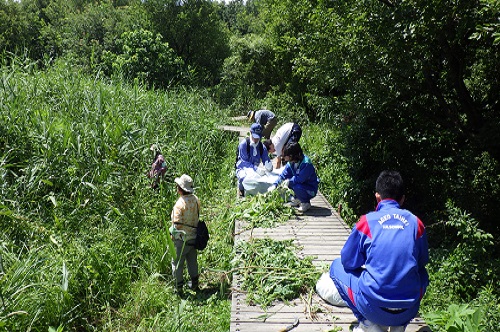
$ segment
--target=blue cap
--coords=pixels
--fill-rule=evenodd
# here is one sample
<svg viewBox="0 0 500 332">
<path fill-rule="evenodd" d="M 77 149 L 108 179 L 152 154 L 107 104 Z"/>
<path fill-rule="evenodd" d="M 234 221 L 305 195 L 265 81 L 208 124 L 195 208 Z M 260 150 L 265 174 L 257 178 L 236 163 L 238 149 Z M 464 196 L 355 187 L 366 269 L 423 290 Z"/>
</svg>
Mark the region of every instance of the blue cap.
<svg viewBox="0 0 500 332">
<path fill-rule="evenodd" d="M 250 132 L 253 138 L 255 138 L 260 139 L 262 135 L 263 128 L 262 127 L 259 123 L 254 123 L 251 125 Z"/>
</svg>

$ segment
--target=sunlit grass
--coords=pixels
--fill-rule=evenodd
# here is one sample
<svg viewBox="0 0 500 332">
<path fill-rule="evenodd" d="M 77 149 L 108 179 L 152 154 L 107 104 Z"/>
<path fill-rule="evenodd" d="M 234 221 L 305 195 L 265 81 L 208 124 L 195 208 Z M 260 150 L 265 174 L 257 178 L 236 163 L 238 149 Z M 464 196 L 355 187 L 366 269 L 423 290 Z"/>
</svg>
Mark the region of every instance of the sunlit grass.
<svg viewBox="0 0 500 332">
<path fill-rule="evenodd" d="M 237 135 L 219 130 L 218 125 L 226 122 L 228 112 L 217 108 L 203 90 L 147 91 L 140 86 L 88 76 L 60 63 L 44 71 L 36 71 L 28 64 L 22 67 L 0 67 L 0 226 L 2 230 L 0 245 L 3 266 L 0 272 L 0 287 L 4 310 L 0 318 L 0 327 L 12 331 L 45 331 L 49 328 L 85 331 L 225 331 L 229 330 L 234 226 L 236 220 L 245 219 L 251 227 L 274 227 L 292 217 L 292 209 L 284 207 L 278 193 L 237 200 L 234 179 L 234 163 Z M 177 198 L 173 178 L 185 173 L 193 177 L 197 195 L 201 202 L 201 216 L 207 223 L 211 236 L 208 246 L 199 256 L 201 293 L 187 292 L 184 298 L 177 296 L 174 290 L 165 224 L 170 222 L 170 212 Z M 329 150 L 323 147 L 333 142 L 335 134 L 323 127 L 306 127 L 302 141 L 305 151 L 315 162 L 324 190 L 333 197 L 339 197 L 340 190 L 331 184 L 333 177 L 340 176 L 342 169 L 333 169 L 327 164 Z M 149 148 L 156 143 L 167 160 L 168 171 L 158 190 L 152 190 L 145 174 L 150 167 L 153 155 Z M 295 283 L 312 282 L 296 276 Z"/>
<path fill-rule="evenodd" d="M 216 128 L 222 114 L 202 92 L 185 90 L 167 92 L 147 91 L 140 87 L 90 77 L 60 64 L 45 71 L 34 71 L 31 66 L 0 68 L 0 193 L 1 256 L 3 260 L 0 282 L 4 310 L 0 318 L 0 325 L 10 331 L 47 330 L 48 326 L 67 328 L 71 330 L 171 330 L 176 330 L 170 318 L 181 303 L 171 287 L 171 256 L 166 249 L 164 219 L 169 222 L 171 208 L 177 197 L 173 182 L 162 182 L 160 191 L 153 191 L 145 174 L 152 161 L 151 143 L 157 144 L 166 158 L 170 178 L 186 173 L 192 176 L 203 207 L 217 191 L 225 191 L 231 184 L 230 179 L 221 179 L 224 161 L 232 137 L 223 134 Z M 208 249 L 200 255 L 202 289 L 213 289 L 213 294 L 184 305 L 180 318 L 175 321 L 186 330 L 200 330 L 198 326 L 212 326 L 212 331 L 227 331 L 229 322 L 228 278 L 221 271 L 226 271 L 232 246 L 230 236 L 216 233 L 219 228 L 231 233 L 228 228 L 217 226 L 223 219 L 207 220 L 214 234 Z M 202 217 L 212 212 L 202 209 Z M 208 317 L 217 317 L 212 324 Z"/>
</svg>

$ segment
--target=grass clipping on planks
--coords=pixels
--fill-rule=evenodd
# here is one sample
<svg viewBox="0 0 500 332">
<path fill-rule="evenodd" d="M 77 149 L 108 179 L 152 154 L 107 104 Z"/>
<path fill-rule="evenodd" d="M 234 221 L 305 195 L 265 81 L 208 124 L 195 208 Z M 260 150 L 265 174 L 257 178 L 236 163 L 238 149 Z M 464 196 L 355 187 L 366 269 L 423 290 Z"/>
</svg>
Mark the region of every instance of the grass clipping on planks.
<svg viewBox="0 0 500 332">
<path fill-rule="evenodd" d="M 293 245 L 292 240 L 280 241 L 267 238 L 265 239 L 253 239 L 248 242 L 238 242 L 235 247 L 235 255 L 232 261 L 233 271 L 241 276 L 241 290 L 247 293 L 247 301 L 251 304 L 257 304 L 264 308 L 268 307 L 276 300 L 287 302 L 311 291 L 319 278 L 320 272 L 312 263 L 313 257 L 309 256 L 303 259 L 299 259 L 296 254 L 297 246 Z"/>
<path fill-rule="evenodd" d="M 233 216 L 233 220 L 244 220 L 248 223 L 245 229 L 258 228 L 256 227 L 271 228 L 290 220 L 294 214 L 294 209 L 288 206 L 284 205 L 285 201 L 283 195 L 291 193 L 290 189 L 286 191 L 275 190 L 274 192 L 261 195 L 249 196 L 238 202 L 238 206 L 234 209 Z"/>
</svg>

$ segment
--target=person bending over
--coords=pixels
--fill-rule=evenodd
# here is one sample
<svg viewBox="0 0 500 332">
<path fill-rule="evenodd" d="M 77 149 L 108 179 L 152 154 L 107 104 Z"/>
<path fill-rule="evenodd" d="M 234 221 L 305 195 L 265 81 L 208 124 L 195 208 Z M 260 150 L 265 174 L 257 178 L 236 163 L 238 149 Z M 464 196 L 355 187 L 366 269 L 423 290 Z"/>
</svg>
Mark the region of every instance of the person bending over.
<svg viewBox="0 0 500 332">
<path fill-rule="evenodd" d="M 246 117 L 252 122 L 257 123 L 261 125 L 263 129 L 262 133 L 262 137 L 266 138 L 270 138 L 272 131 L 277 124 L 278 119 L 276 115 L 272 111 L 263 109 L 265 110 L 249 111 Z"/>
<path fill-rule="evenodd" d="M 238 191 L 239 197 L 244 197 L 244 191 L 243 182 L 248 173 L 254 171 L 260 175 L 264 175 L 266 170 L 269 172 L 273 171 L 273 166 L 270 160 L 267 150 L 260 140 L 262 136 L 262 126 L 257 123 L 251 124 L 250 133 L 251 133 L 250 138 L 242 140 L 238 147 L 238 156 L 236 164 L 236 176 L 238 180 Z M 259 168 L 261 161 L 265 168 L 266 169 Z"/>
<path fill-rule="evenodd" d="M 279 128 L 271 139 L 267 139 L 263 144 L 267 147 L 268 152 L 277 156 L 276 164 L 276 168 L 281 168 L 282 164 L 283 152 L 284 147 L 289 143 L 294 142 L 298 143 L 300 139 L 302 134 L 302 130 L 300 126 L 296 123 L 286 123 Z"/>
</svg>

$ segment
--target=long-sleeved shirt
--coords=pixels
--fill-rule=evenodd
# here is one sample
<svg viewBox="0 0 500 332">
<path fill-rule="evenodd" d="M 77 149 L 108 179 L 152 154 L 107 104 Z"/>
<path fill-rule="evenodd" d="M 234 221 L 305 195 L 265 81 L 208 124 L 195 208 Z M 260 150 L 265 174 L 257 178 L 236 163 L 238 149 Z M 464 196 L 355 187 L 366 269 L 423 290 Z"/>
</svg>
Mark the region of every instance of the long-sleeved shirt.
<svg viewBox="0 0 500 332">
<path fill-rule="evenodd" d="M 268 110 L 260 110 L 256 111 L 254 116 L 255 120 L 255 122 L 260 124 L 264 127 L 271 119 L 275 118 L 275 114 L 272 111 Z"/>
<path fill-rule="evenodd" d="M 405 308 L 412 305 L 422 297 L 424 288 L 429 284 L 428 274 L 425 267 L 429 259 L 427 238 L 425 228 L 421 220 L 407 210 L 401 209 L 398 203 L 391 198 L 380 201 L 375 211 L 362 216 L 354 227 L 341 252 L 341 262 L 346 270 L 362 270 L 359 280 L 359 287 L 364 295 L 380 306 L 394 308 Z"/>
<path fill-rule="evenodd" d="M 283 181 L 283 180 L 288 179 L 290 188 L 291 188 L 296 184 L 301 184 L 305 190 L 312 191 L 317 194 L 318 188 L 319 180 L 317 176 L 316 171 L 310 160 L 308 156 L 304 156 L 301 162 L 296 163 L 288 162 L 279 177 L 273 185 L 277 185 Z"/>
<path fill-rule="evenodd" d="M 245 139 L 239 144 L 238 149 L 238 153 L 239 157 L 236 166 L 237 169 L 250 168 L 256 170 L 262 160 L 263 165 L 267 162 L 271 162 L 266 147 L 260 142 L 255 145 L 250 143 L 249 153 L 247 153 L 247 146 L 249 140 Z M 262 145 L 262 154 L 260 154 L 260 150 L 258 146 L 259 144 Z"/>
</svg>

